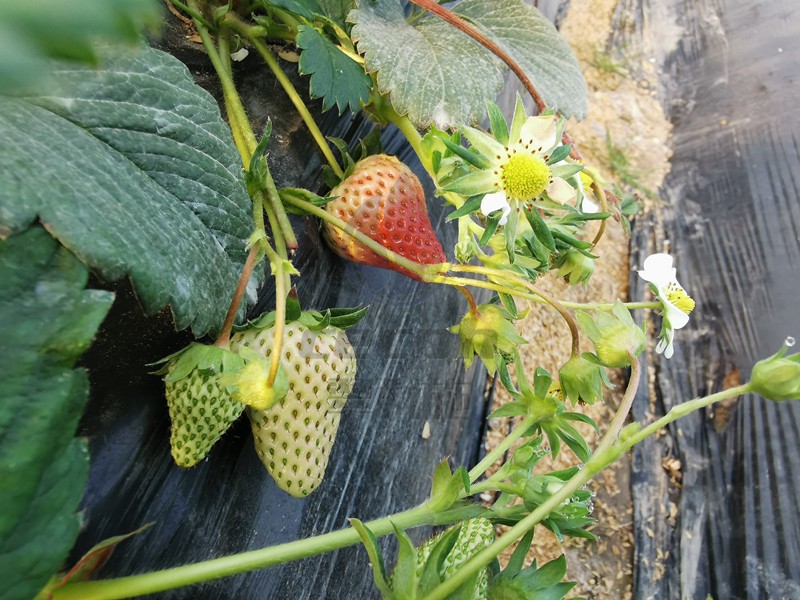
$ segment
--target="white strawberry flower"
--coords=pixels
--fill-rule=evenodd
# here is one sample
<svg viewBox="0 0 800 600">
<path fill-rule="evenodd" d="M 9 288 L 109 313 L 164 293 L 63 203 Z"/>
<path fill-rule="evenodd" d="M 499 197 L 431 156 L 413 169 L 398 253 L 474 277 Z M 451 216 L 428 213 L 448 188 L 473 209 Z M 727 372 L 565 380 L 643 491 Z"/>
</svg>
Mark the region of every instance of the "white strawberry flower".
<svg viewBox="0 0 800 600">
<path fill-rule="evenodd" d="M 657 295 L 662 307 L 662 327 L 660 335 L 660 340 L 656 348 L 657 353 L 663 353 L 666 358 L 671 358 L 674 352 L 673 348 L 674 330 L 683 328 L 689 322 L 689 315 L 695 307 L 695 302 L 685 291 L 676 278 L 676 270 L 673 266 L 673 256 L 663 253 L 657 253 L 647 257 L 644 262 L 644 269 L 638 271 L 639 276 L 650 284 L 650 288 Z"/>
<path fill-rule="evenodd" d="M 577 189 L 567 181 L 582 167 L 560 161 L 551 164 L 550 159 L 554 152 L 562 148 L 561 137 L 565 120 L 554 115 L 526 116 L 523 105 L 519 101 L 510 129 L 504 129 L 498 139 L 473 127 L 463 127 L 463 133 L 470 143 L 470 151 L 478 156 L 481 161 L 475 163 L 479 168 L 451 183 L 444 189 L 468 196 L 486 194 L 490 196 L 489 203 L 498 203 L 502 201 L 513 209 L 519 208 L 521 204 L 541 199 L 548 199 L 558 204 L 573 203 L 577 198 Z"/>
</svg>

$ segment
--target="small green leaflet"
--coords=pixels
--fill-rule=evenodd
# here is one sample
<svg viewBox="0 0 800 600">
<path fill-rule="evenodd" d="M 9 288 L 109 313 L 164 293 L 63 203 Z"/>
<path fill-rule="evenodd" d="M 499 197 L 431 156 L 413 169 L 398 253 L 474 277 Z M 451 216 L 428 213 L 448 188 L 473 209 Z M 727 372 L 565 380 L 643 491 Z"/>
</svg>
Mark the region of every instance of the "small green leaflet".
<svg viewBox="0 0 800 600">
<path fill-rule="evenodd" d="M 0 96 L 0 172 L 10 175 L 0 179 L 0 238 L 23 231 L 39 218 L 50 233 L 107 281 L 129 277 L 145 310 L 151 313 L 170 305 L 179 329 L 191 326 L 197 336 L 220 328 L 247 254 L 246 243 L 253 228 L 251 204 L 244 185 L 240 160 L 214 98 L 194 83 L 186 67 L 168 54 L 143 47 L 135 52 L 105 52 L 103 69 L 63 68 L 53 71 L 48 95 L 18 99 Z M 257 281 L 251 282 L 245 304 L 254 301 Z"/>
<path fill-rule="evenodd" d="M 359 110 L 362 102 L 366 102 L 369 97 L 372 81 L 361 66 L 338 49 L 331 41 L 312 26 L 300 25 L 295 43 L 303 50 L 300 56 L 299 69 L 301 74 L 311 76 L 310 85 L 310 96 L 323 99 L 323 112 L 336 105 L 340 115 L 348 106 L 354 112 Z"/>
<path fill-rule="evenodd" d="M 461 124 L 471 124 L 483 118 L 487 102 L 494 99 L 501 89 L 503 82 L 498 61 L 491 53 L 476 42 L 437 17 L 425 16 L 413 26 L 407 22 L 399 0 L 372 0 L 362 2 L 359 8 L 350 13 L 348 20 L 354 23 L 352 35 L 365 59 L 367 71 L 378 71 L 378 84 L 381 92 L 389 94 L 396 111 L 406 115 L 420 130 L 433 123 L 440 129 L 448 129 Z"/>
<path fill-rule="evenodd" d="M 38 226 L 0 242 L 0 327 L 5 341 L 0 347 L 0 364 L 4 364 L 4 379 L 0 391 L 0 507 L 0 571 L 3 575 L 0 600 L 27 600 L 33 597 L 59 568 L 77 537 L 81 521 L 76 512 L 83 494 L 88 471 L 88 456 L 85 441 L 73 438 L 88 395 L 88 378 L 85 370 L 73 370 L 74 363 L 87 348 L 111 305 L 113 293 L 84 289 L 89 269 Z"/>
</svg>

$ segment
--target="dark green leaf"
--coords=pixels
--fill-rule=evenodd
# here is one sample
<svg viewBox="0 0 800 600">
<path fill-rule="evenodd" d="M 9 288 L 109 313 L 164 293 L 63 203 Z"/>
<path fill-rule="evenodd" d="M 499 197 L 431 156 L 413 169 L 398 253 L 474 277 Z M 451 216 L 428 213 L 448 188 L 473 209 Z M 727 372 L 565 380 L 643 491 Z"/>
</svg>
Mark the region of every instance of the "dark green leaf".
<svg viewBox="0 0 800 600">
<path fill-rule="evenodd" d="M 49 57 L 92 64 L 99 63 L 94 44 L 98 41 L 135 43 L 144 27 L 155 27 L 162 20 L 158 4 L 153 0 L 50 0 L 24 1 L 4 0 L 0 5 L 0 94 L 31 93 L 38 87 L 41 91 L 43 80 L 52 67 Z"/>
<path fill-rule="evenodd" d="M 352 33 L 369 71 L 377 71 L 377 80 L 381 93 L 388 94 L 397 113 L 407 115 L 419 129 L 424 129 L 432 123 L 442 130 L 464 124 L 468 125 L 481 119 L 487 102 L 494 99 L 502 86 L 501 71 L 494 56 L 480 44 L 435 16 L 425 16 L 412 26 L 407 21 L 399 0 L 369 0 L 361 3 L 359 8 L 350 14 L 349 20 L 354 23 Z"/>
<path fill-rule="evenodd" d="M 82 495 L 88 471 L 87 451 L 84 442 L 73 438 L 88 392 L 88 379 L 84 371 L 72 369 L 75 361 L 87 348 L 113 300 L 111 293 L 83 289 L 89 276 L 86 267 L 38 226 L 0 242 L 0 329 L 3 333 L 3 343 L 0 347 L 0 364 L 4 365 L 4 379 L 0 391 L 0 507 L 0 571 L 3 575 L 0 597 L 4 600 L 32 598 L 42 588 L 64 560 L 78 533 L 80 521 L 75 513 Z"/>
<path fill-rule="evenodd" d="M 343 53 L 326 37 L 319 33 L 313 26 L 300 25 L 295 43 L 304 51 L 300 54 L 299 69 L 301 74 L 311 76 L 309 89 L 311 97 L 323 99 L 323 112 L 336 105 L 340 114 L 348 107 L 355 112 L 360 109 L 361 103 L 366 102 L 369 97 L 372 81 L 362 66 Z"/>
<path fill-rule="evenodd" d="M 476 196 L 472 196 L 467 199 L 463 205 L 448 215 L 445 222 L 448 222 L 479 210 L 484 195 L 478 195 Z"/>
<path fill-rule="evenodd" d="M 106 280 L 130 277 L 139 300 L 149 314 L 170 305 L 179 329 L 191 326 L 197 336 L 220 328 L 247 255 L 246 244 L 253 227 L 250 202 L 243 184 L 241 163 L 215 100 L 194 83 L 187 69 L 169 54 L 145 48 L 136 53 L 108 55 L 104 69 L 72 69 L 53 72 L 53 88 L 47 96 L 19 100 L 0 97 L 0 172 L 14 175 L 0 179 L 0 238 L 24 230 L 38 218 L 47 225 L 48 231 Z M 258 276 L 249 286 L 241 314 L 254 299 Z"/>
<path fill-rule="evenodd" d="M 265 0 L 266 4 L 284 9 L 294 14 L 302 17 L 306 19 L 312 20 L 317 16 L 322 16 L 322 12 L 316 0 Z"/>
<path fill-rule="evenodd" d="M 521 571 L 523 567 L 534 536 L 534 529 L 531 529 L 523 536 L 508 562 L 504 572 L 510 575 L 513 575 Z"/>
<path fill-rule="evenodd" d="M 537 89 L 547 104 L 567 116 L 584 117 L 587 111 L 587 91 L 579 65 L 571 49 L 552 24 L 539 10 L 521 0 L 464 0 L 453 7 L 453 11 L 467 20 L 494 41 L 514 59 L 536 84 Z"/>
</svg>

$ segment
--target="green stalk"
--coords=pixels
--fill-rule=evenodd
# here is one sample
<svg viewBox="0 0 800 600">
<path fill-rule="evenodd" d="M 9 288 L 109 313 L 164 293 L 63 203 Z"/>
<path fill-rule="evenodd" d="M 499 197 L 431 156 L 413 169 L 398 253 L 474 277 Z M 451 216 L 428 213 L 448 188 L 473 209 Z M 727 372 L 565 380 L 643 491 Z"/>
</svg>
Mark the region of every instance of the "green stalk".
<svg viewBox="0 0 800 600">
<path fill-rule="evenodd" d="M 507 452 L 516 441 L 520 439 L 527 430 L 538 420 L 530 416 L 525 418 L 521 423 L 492 450 L 474 467 L 469 472 L 470 482 L 474 482 L 492 465 Z"/>
<path fill-rule="evenodd" d="M 523 281 L 514 275 L 506 271 L 475 265 L 450 264 L 449 271 L 458 272 L 464 272 L 480 274 L 490 277 L 502 278 L 513 281 Z M 557 301 L 565 308 L 589 310 L 610 310 L 614 307 L 614 303 L 580 303 L 561 300 Z M 661 307 L 661 303 L 656 301 L 650 302 L 627 302 L 622 304 L 629 309 L 656 309 Z M 549 303 L 541 297 L 536 298 L 524 296 L 528 299 L 532 299 L 538 303 Z"/>
<path fill-rule="evenodd" d="M 111 600 L 135 597 L 182 587 L 313 556 L 360 543 L 359 535 L 352 527 L 305 539 L 229 556 L 154 572 L 112 579 L 73 583 L 53 592 L 53 600 Z M 436 514 L 429 509 L 425 503 L 412 509 L 366 523 L 369 528 L 377 537 L 393 533 L 393 524 L 403 529 L 429 525 L 447 524 L 459 521 L 464 517 L 463 511 L 452 511 Z"/>
<path fill-rule="evenodd" d="M 342 179 L 343 172 L 312 115 L 294 86 L 282 69 L 273 54 L 260 38 L 252 32 L 250 26 L 242 22 L 230 12 L 225 18 L 225 24 L 229 26 L 248 38 L 262 57 L 292 102 L 327 161 L 336 175 Z"/>
<path fill-rule="evenodd" d="M 493 559 L 544 519 L 597 474 L 617 460 L 637 443 L 679 418 L 715 402 L 734 397 L 749 391 L 749 383 L 702 398 L 689 401 L 672 408 L 667 414 L 639 432 L 620 442 L 616 442 L 618 431 L 609 430 L 604 437 L 598 449 L 580 471 L 553 495 L 494 542 L 467 561 L 455 575 L 436 588 L 427 596 L 425 600 L 443 600 L 469 579 L 471 575 L 488 565 Z M 626 404 L 624 400 L 616 415 L 622 414 Z M 604 450 L 598 451 L 610 437 L 611 443 L 605 446 Z M 629 385 L 630 391 L 634 386 Z"/>
</svg>

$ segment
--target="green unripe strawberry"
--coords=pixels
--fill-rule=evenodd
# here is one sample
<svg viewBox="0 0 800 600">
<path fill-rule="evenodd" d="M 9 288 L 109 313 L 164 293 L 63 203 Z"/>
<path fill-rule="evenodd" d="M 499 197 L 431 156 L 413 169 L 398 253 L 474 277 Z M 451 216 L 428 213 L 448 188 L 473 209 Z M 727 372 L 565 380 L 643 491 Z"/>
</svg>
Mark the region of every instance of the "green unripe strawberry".
<svg viewBox="0 0 800 600">
<path fill-rule="evenodd" d="M 494 528 L 491 522 L 484 518 L 473 518 L 454 526 L 461 528 L 452 548 L 445 558 L 439 575 L 445 580 L 453 576 L 460 568 L 464 564 L 478 552 L 492 543 L 495 537 Z M 434 546 L 448 530 L 424 542 L 417 550 L 417 570 L 420 575 Z M 486 567 L 480 573 L 472 599 L 477 600 L 486 600 L 490 569 Z"/>
<path fill-rule="evenodd" d="M 317 321 L 302 316 L 299 320 L 287 323 L 284 332 L 281 365 L 288 381 L 288 391 L 285 397 L 267 410 L 257 410 L 249 406 L 247 412 L 251 423 L 256 452 L 277 485 L 292 496 L 303 497 L 314 491 L 322 481 L 338 428 L 342 409 L 354 385 L 356 372 L 356 360 L 354 351 L 342 329 L 329 325 L 315 327 Z M 236 333 L 231 339 L 231 349 L 235 351 L 246 346 L 270 359 L 274 340 L 274 325 L 262 328 L 256 327 Z"/>
<path fill-rule="evenodd" d="M 181 351 L 165 359 L 166 365 L 160 371 L 164 376 L 171 425 L 170 444 L 172 455 L 177 465 L 186 468 L 194 466 L 206 456 L 212 447 L 243 412 L 244 405 L 233 399 L 226 388 L 219 382 L 224 373 L 229 374 L 238 370 L 244 365 L 244 361 L 229 351 L 211 346 L 194 343 Z"/>
</svg>

